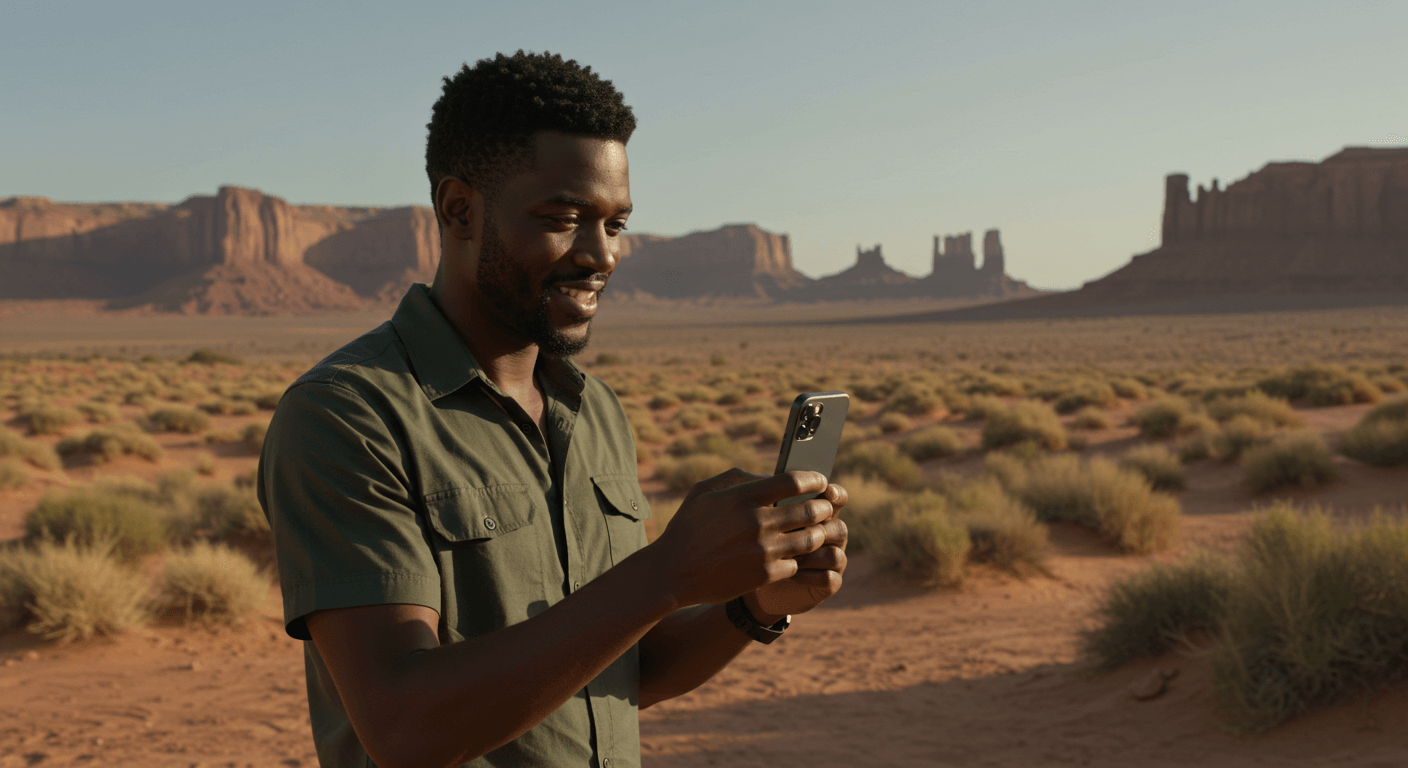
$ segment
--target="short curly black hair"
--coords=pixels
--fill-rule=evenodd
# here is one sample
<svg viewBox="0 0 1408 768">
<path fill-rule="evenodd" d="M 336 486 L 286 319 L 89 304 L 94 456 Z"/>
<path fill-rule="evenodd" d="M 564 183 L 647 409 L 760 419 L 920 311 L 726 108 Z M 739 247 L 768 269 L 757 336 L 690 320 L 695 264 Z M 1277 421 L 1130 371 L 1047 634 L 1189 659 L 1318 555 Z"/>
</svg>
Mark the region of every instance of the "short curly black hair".
<svg viewBox="0 0 1408 768">
<path fill-rule="evenodd" d="M 611 83 L 576 62 L 548 52 L 526 54 L 521 49 L 511 56 L 498 53 L 494 59 L 481 59 L 471 68 L 467 63 L 452 77 L 444 77 L 442 94 L 433 106 L 426 147 L 426 169 L 431 186 L 432 207 L 437 186 L 445 176 L 454 176 L 490 195 L 501 181 L 531 160 L 532 135 L 540 131 L 555 131 L 578 136 L 627 142 L 637 125 L 632 111 Z"/>
</svg>

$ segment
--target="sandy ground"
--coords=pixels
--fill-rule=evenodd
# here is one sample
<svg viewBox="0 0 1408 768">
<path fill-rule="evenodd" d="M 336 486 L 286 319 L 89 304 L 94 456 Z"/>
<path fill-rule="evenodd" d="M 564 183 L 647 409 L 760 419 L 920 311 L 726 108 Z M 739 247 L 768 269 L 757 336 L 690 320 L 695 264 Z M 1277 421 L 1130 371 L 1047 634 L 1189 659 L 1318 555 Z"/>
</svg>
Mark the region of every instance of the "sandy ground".
<svg viewBox="0 0 1408 768">
<path fill-rule="evenodd" d="M 878 577 L 864 556 L 855 557 L 844 592 L 821 609 L 797 618 L 790 633 L 772 646 L 756 645 L 701 690 L 642 712 L 643 762 L 655 768 L 706 766 L 1177 766 L 1383 766 L 1408 764 L 1408 689 L 1389 690 L 1301 719 L 1257 739 L 1231 735 L 1220 726 L 1205 661 L 1189 651 L 1103 674 L 1086 674 L 1077 663 L 1079 640 L 1110 581 L 1148 566 L 1151 559 L 1117 555 L 1077 528 L 1053 527 L 1049 577 L 1020 578 L 979 568 L 960 589 L 930 592 L 897 586 Z M 16 631 L 0 638 L 0 767 L 46 765 L 179 766 L 315 766 L 305 699 L 301 647 L 282 633 L 277 592 L 257 615 L 239 627 L 213 629 L 163 623 L 113 639 L 57 647 Z M 1204 460 L 1188 468 L 1182 548 L 1161 557 L 1174 558 L 1191 546 L 1226 548 L 1245 530 L 1256 499 L 1241 488 L 1241 469 Z M 1299 503 L 1327 504 L 1345 515 L 1408 504 L 1408 469 L 1378 470 L 1340 459 L 1343 478 L 1324 489 L 1288 494 Z M 1332 442 L 1367 409 L 1363 405 L 1302 412 Z M 0 498 L 0 537 L 13 538 L 39 487 Z M 1087 452 L 1119 452 L 1137 440 L 1129 427 L 1093 432 Z M 1148 702 L 1135 701 L 1130 687 L 1168 670 L 1178 670 L 1166 693 Z M 205 449 L 190 437 L 162 436 L 169 461 Z M 236 451 L 219 456 L 221 478 L 241 470 L 253 457 Z M 971 457 L 926 465 L 929 473 L 970 470 Z M 154 473 L 157 468 L 134 461 L 103 470 Z M 73 468 L 72 479 L 87 479 L 88 470 Z"/>
</svg>

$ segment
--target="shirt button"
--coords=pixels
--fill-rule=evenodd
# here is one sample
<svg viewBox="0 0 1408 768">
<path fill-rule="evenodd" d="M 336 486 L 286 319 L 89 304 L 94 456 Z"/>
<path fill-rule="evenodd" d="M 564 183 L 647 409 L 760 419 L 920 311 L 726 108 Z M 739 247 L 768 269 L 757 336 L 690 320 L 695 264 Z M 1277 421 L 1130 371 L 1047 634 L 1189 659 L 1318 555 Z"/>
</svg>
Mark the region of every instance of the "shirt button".
<svg viewBox="0 0 1408 768">
<path fill-rule="evenodd" d="M 580 583 L 574 581 L 572 587 L 572 591 L 574 592 L 580 589 Z"/>
<path fill-rule="evenodd" d="M 631 507 L 633 511 L 638 511 L 638 507 L 637 502 L 633 499 L 631 502 Z"/>
<path fill-rule="evenodd" d="M 602 768 L 609 768 L 611 762 L 609 758 L 603 758 L 602 763 Z"/>
<path fill-rule="evenodd" d="M 491 531 L 496 530 L 497 526 L 497 522 L 491 517 L 486 517 L 484 520 L 484 524 L 487 529 Z"/>
</svg>

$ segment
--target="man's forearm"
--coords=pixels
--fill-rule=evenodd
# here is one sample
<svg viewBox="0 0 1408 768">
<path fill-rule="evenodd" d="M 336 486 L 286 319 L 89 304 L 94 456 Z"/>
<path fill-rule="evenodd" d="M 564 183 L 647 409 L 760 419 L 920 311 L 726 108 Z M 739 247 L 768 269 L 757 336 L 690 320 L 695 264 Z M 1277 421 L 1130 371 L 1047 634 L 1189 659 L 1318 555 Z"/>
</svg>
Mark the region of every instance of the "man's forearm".
<svg viewBox="0 0 1408 768">
<path fill-rule="evenodd" d="M 735 658 L 754 641 L 735 627 L 727 617 L 724 605 L 695 606 L 677 611 L 659 622 L 640 641 L 641 673 L 639 707 L 645 708 L 655 703 L 687 693 L 710 679 Z M 769 624 L 782 617 L 758 616 L 759 620 Z M 745 600 L 752 612 L 759 613 L 756 602 Z"/>
<path fill-rule="evenodd" d="M 672 610 L 669 597 L 652 588 L 644 550 L 534 618 L 483 636 L 441 646 L 430 635 L 420 650 L 389 665 L 378 665 L 373 656 L 363 659 L 350 654 L 324 651 L 336 683 L 355 677 L 367 678 L 364 690 L 377 692 L 374 696 L 343 697 L 356 731 L 374 760 L 385 765 L 458 765 L 498 747 L 527 731 L 580 690 Z M 346 628 L 319 627 L 314 614 L 308 622 L 320 649 L 347 634 Z M 426 631 L 415 625 L 405 631 Z"/>
</svg>

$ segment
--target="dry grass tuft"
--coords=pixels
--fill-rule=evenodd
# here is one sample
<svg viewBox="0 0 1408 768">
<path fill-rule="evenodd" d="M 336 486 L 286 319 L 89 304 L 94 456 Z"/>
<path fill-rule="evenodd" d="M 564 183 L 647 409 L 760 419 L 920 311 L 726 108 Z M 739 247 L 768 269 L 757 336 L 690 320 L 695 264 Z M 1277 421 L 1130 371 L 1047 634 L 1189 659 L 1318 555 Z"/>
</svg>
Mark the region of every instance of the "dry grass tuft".
<svg viewBox="0 0 1408 768">
<path fill-rule="evenodd" d="M 953 429 L 940 425 L 933 425 L 917 430 L 899 441 L 898 446 L 899 451 L 918 462 L 957 455 L 967 449 L 963 440 Z"/>
<path fill-rule="evenodd" d="M 985 449 L 994 449 L 1031 441 L 1046 449 L 1057 450 L 1065 448 L 1067 443 L 1065 433 L 1055 413 L 1050 407 L 1036 401 L 1022 401 L 1004 409 L 990 414 L 982 431 L 982 444 Z"/>
<path fill-rule="evenodd" d="M 881 481 L 896 489 L 917 489 L 923 485 L 922 472 L 913 459 L 901 453 L 893 446 L 887 443 L 870 441 L 849 443 L 839 451 L 834 465 L 833 476 L 849 478 L 857 477 Z"/>
<path fill-rule="evenodd" d="M 87 455 L 97 462 L 107 462 L 124 455 L 134 455 L 154 463 L 161 457 L 162 451 L 156 442 L 148 435 L 144 434 L 131 422 L 95 428 L 89 432 L 65 437 L 56 446 L 57 453 L 65 457 Z"/>
<path fill-rule="evenodd" d="M 183 608 L 188 620 L 197 619 L 236 625 L 268 598 L 269 581 L 247 557 L 224 545 L 198 542 L 185 549 L 168 554 L 162 584 L 162 603 L 166 608 Z"/>
<path fill-rule="evenodd" d="M 6 621 L 10 626 L 21 626 L 48 639 L 63 642 L 85 639 L 97 635 L 111 635 L 146 622 L 150 615 L 145 602 L 150 582 L 141 573 L 123 566 L 110 556 L 104 544 L 83 545 L 72 542 L 58 543 L 45 541 L 31 549 L 12 547 L 0 553 L 0 589 Z"/>
<path fill-rule="evenodd" d="M 1255 493 L 1265 493 L 1291 486 L 1311 488 L 1334 480 L 1339 475 L 1331 453 L 1320 435 L 1311 431 L 1278 436 L 1268 444 L 1249 451 L 1243 463 L 1246 471 L 1246 485 Z"/>
<path fill-rule="evenodd" d="M 1216 631 L 1224 619 L 1232 577 L 1227 562 L 1213 555 L 1205 553 L 1179 564 L 1157 564 L 1145 571 L 1111 585 L 1108 595 L 1098 612 L 1100 625 L 1083 637 L 1083 654 L 1097 670 L 1111 670 L 1138 658 L 1159 655 L 1188 643 L 1191 633 Z"/>
<path fill-rule="evenodd" d="M 167 406 L 148 413 L 146 419 L 149 431 L 177 432 L 188 434 L 200 433 L 210 428 L 210 420 L 207 414 L 199 409 L 181 406 Z"/>
<path fill-rule="evenodd" d="M 1389 402 L 1377 406 L 1362 418 L 1360 422 L 1343 434 L 1339 448 L 1341 453 L 1358 461 L 1375 466 L 1396 466 L 1408 463 L 1408 399 Z"/>
<path fill-rule="evenodd" d="M 1184 472 L 1182 461 L 1163 445 L 1146 445 L 1133 448 L 1125 454 L 1120 463 L 1122 467 L 1136 471 L 1146 479 L 1154 490 L 1159 491 L 1181 490 L 1185 488 Z"/>
</svg>

